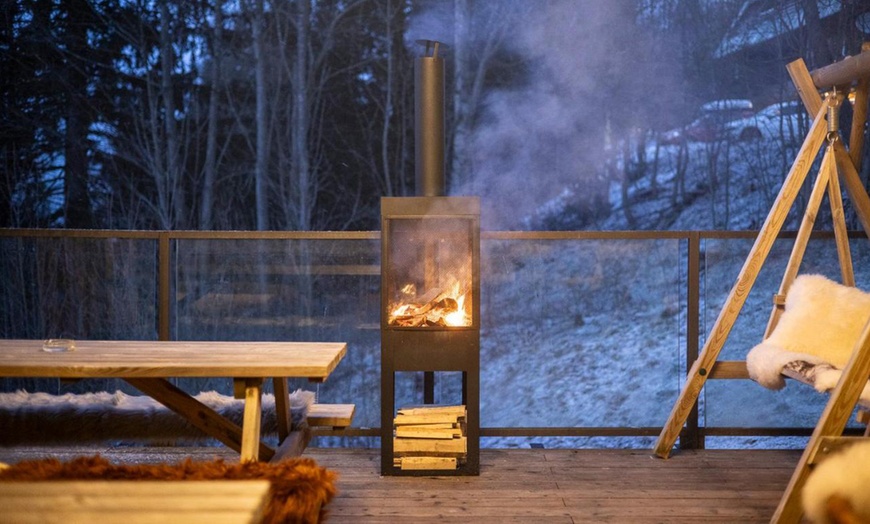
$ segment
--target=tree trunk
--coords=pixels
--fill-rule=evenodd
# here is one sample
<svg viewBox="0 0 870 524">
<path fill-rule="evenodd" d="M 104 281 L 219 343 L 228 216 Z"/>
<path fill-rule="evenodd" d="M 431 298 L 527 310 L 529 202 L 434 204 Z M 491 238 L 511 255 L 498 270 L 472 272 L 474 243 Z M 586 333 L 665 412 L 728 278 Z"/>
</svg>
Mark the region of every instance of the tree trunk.
<svg viewBox="0 0 870 524">
<path fill-rule="evenodd" d="M 185 228 L 184 201 L 184 189 L 181 179 L 181 171 L 178 160 L 179 154 L 179 144 L 175 119 L 175 104 L 172 81 L 172 72 L 175 64 L 171 38 L 172 34 L 170 26 L 171 19 L 167 2 L 160 2 L 161 23 L 160 28 L 161 66 L 161 94 L 163 105 L 163 118 L 165 147 L 166 153 L 164 166 L 159 166 L 163 169 L 167 195 L 170 208 L 165 211 L 170 221 L 164 225 L 168 228 Z"/>
<path fill-rule="evenodd" d="M 267 160 L 268 156 L 267 145 L 266 85 L 265 74 L 266 62 L 263 33 L 264 25 L 264 0 L 256 0 L 254 21 L 252 25 L 253 31 L 255 62 L 256 116 L 256 135 L 255 190 L 256 224 L 257 230 L 268 230 L 268 209 L 266 180 Z"/>
<path fill-rule="evenodd" d="M 215 25 L 212 39 L 212 67 L 210 77 L 210 89 L 207 119 L 207 130 L 206 155 L 204 169 L 204 177 L 201 195 L 200 212 L 200 228 L 204 230 L 213 229 L 214 186 L 216 174 L 217 138 L 218 100 L 220 75 L 222 60 L 222 46 L 223 0 L 217 0 L 214 10 L 214 20 Z"/>
<path fill-rule="evenodd" d="M 806 26 L 808 38 L 808 45 L 811 51 L 809 60 L 807 60 L 810 67 L 819 67 L 833 62 L 833 53 L 829 50 L 826 34 L 823 32 L 817 0 L 803 0 L 802 5 L 806 22 Z"/>
<path fill-rule="evenodd" d="M 295 26 L 297 31 L 296 48 L 296 59 L 293 65 L 292 95 L 291 146 L 293 166 L 292 171 L 296 182 L 297 190 L 296 229 L 302 231 L 310 230 L 311 224 L 311 198 L 309 194 L 311 173 L 308 143 L 309 119 L 309 95 L 308 91 L 309 75 L 308 66 L 309 31 L 310 5 L 309 0 L 299 0 L 297 4 L 296 22 Z"/>
<path fill-rule="evenodd" d="M 88 135 L 89 121 L 87 113 L 87 75 L 84 64 L 77 57 L 86 56 L 87 41 L 86 24 L 80 17 L 89 9 L 85 2 L 74 0 L 67 4 L 68 27 L 66 44 L 69 55 L 65 63 L 66 121 L 64 148 L 65 161 L 64 178 L 64 207 L 63 211 L 65 227 L 72 228 L 93 228 L 93 221 L 88 184 Z"/>
<path fill-rule="evenodd" d="M 385 11 L 386 31 L 385 38 L 387 47 L 386 52 L 387 68 L 386 87 L 381 138 L 381 162 L 382 166 L 384 194 L 388 196 L 394 196 L 394 191 L 392 181 L 392 175 L 390 153 L 390 133 L 394 110 L 394 89 L 396 85 L 396 76 L 395 72 L 397 59 L 394 44 L 393 13 L 392 0 L 386 0 Z"/>
</svg>

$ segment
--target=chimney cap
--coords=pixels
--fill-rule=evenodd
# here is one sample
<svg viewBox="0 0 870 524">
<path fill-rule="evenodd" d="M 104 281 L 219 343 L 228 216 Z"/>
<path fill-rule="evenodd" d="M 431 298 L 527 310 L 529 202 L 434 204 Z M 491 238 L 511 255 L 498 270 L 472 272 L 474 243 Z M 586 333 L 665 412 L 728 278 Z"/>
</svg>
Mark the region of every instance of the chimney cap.
<svg viewBox="0 0 870 524">
<path fill-rule="evenodd" d="M 426 39 L 419 39 L 415 41 L 418 44 L 425 46 L 426 50 L 426 56 L 430 56 L 429 54 L 431 49 L 431 55 L 433 58 L 437 58 L 439 49 L 442 48 L 447 49 L 449 46 L 439 41 Z"/>
</svg>

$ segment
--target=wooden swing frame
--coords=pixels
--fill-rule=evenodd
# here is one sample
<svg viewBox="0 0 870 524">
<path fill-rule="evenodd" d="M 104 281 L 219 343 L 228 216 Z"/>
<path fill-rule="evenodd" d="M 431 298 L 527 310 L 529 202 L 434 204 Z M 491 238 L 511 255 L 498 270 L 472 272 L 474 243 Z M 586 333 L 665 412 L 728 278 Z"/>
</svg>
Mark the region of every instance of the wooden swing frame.
<svg viewBox="0 0 870 524">
<path fill-rule="evenodd" d="M 841 140 L 829 140 L 778 292 L 774 297 L 774 304 L 764 337 L 769 336 L 784 310 L 785 297 L 799 270 L 819 207 L 826 192 L 829 197 L 843 284 L 854 286 L 854 276 L 843 210 L 840 180 L 844 184 L 865 233 L 870 239 L 870 198 L 859 177 L 870 86 L 870 43 L 864 43 L 861 53 L 811 72 L 802 59 L 789 63 L 787 69 L 801 99 L 814 121 L 752 248 L 697 360 L 692 364 L 679 397 L 655 444 L 654 453 L 663 459 L 668 457 L 707 380 L 716 366 L 733 371 L 728 378 L 747 377 L 745 362 L 717 362 L 718 357 L 762 267 L 828 134 L 827 118 L 828 106 L 839 102 L 835 93 L 848 93 L 855 82 L 855 100 L 848 152 Z M 799 522 L 802 515 L 800 493 L 818 453 L 833 438 L 840 438 L 870 374 L 870 322 L 868 322 L 819 420 L 773 517 L 771 522 Z M 830 92 L 823 99 L 820 89 Z"/>
</svg>

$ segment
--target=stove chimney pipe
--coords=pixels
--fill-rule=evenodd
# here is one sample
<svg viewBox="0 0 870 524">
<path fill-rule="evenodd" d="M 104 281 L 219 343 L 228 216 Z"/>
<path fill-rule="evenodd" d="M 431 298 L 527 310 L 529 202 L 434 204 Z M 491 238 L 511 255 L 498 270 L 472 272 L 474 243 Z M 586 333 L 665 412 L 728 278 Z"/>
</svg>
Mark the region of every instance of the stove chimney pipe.
<svg viewBox="0 0 870 524">
<path fill-rule="evenodd" d="M 418 40 L 417 43 L 426 46 L 425 56 L 417 58 L 415 62 L 415 116 L 416 190 L 417 196 L 445 196 L 445 114 L 444 59 L 438 56 L 439 50 L 447 47 L 440 42 L 429 40 Z"/>
</svg>

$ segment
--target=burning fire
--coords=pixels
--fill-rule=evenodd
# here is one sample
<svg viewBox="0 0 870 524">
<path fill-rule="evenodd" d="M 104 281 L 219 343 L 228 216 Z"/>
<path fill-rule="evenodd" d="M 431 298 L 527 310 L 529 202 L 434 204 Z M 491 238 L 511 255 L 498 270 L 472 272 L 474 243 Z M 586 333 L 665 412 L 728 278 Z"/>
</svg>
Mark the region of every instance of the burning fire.
<svg viewBox="0 0 870 524">
<path fill-rule="evenodd" d="M 454 282 L 447 291 L 433 290 L 417 297 L 416 286 L 409 284 L 403 287 L 401 291 L 404 298 L 396 305 L 391 308 L 388 324 L 404 327 L 462 327 L 471 325 L 471 318 L 465 304 L 467 293 L 463 292 L 459 282 Z"/>
</svg>

